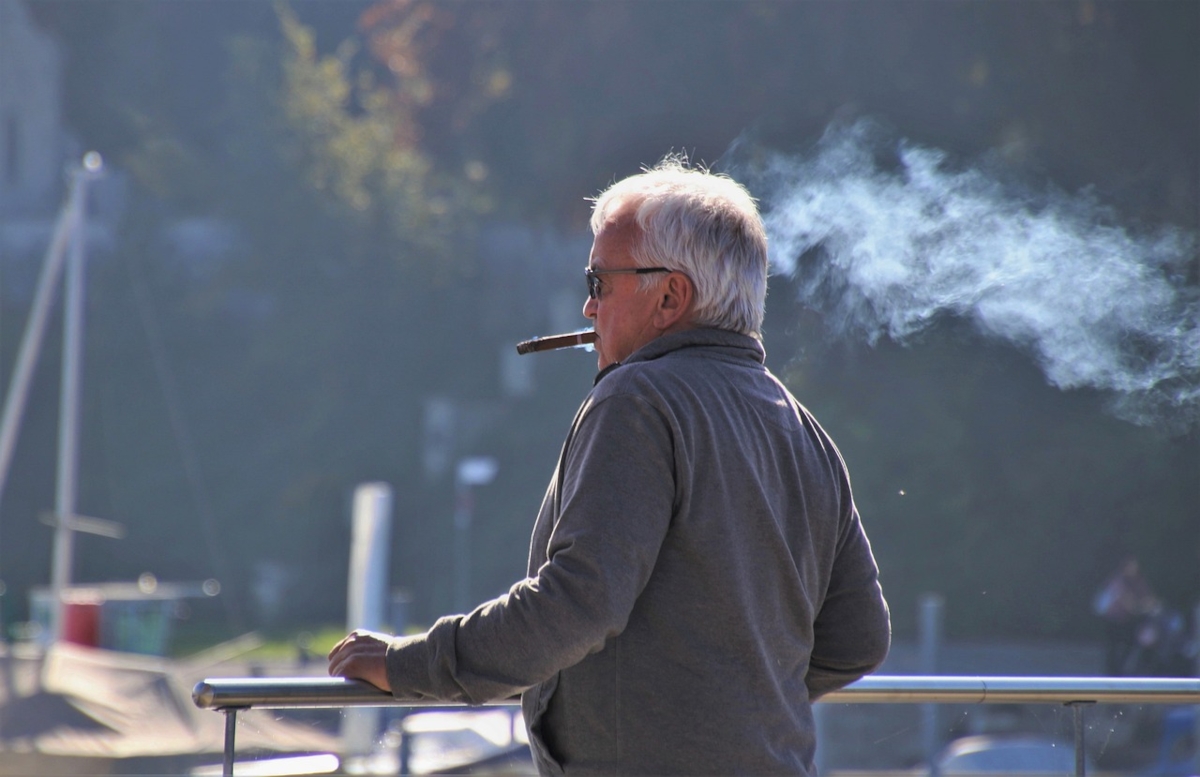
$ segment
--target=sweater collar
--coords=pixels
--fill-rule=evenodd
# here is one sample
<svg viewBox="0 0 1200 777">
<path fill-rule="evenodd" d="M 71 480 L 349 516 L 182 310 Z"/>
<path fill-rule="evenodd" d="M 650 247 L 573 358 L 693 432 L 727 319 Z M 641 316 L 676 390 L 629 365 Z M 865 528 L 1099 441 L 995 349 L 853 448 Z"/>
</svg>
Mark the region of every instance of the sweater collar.
<svg viewBox="0 0 1200 777">
<path fill-rule="evenodd" d="M 611 364 L 597 374 L 593 383 L 596 384 L 615 369 L 627 364 L 650 361 L 682 349 L 697 347 L 714 348 L 733 358 L 751 359 L 759 364 L 765 364 L 765 351 L 760 340 L 750 336 L 727 330 L 712 328 L 694 328 L 661 336 L 648 343 L 633 353 L 624 361 Z"/>
</svg>

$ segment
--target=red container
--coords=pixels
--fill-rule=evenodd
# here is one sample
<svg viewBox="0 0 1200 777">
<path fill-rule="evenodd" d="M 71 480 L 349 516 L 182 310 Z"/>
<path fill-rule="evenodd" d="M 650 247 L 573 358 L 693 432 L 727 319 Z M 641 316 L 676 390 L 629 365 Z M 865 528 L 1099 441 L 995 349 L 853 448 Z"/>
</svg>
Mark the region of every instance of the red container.
<svg viewBox="0 0 1200 777">
<path fill-rule="evenodd" d="M 98 648 L 100 641 L 100 604 L 96 602 L 63 602 L 62 607 L 62 641 Z"/>
</svg>

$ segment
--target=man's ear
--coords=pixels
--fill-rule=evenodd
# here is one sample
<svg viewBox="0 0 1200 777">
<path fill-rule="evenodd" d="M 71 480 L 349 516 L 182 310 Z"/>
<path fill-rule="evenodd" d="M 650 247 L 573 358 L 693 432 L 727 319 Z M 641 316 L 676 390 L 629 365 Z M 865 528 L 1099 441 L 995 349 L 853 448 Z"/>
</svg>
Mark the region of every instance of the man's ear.
<svg viewBox="0 0 1200 777">
<path fill-rule="evenodd" d="M 670 272 L 657 290 L 658 297 L 653 322 L 657 329 L 667 330 L 690 323 L 695 300 L 695 290 L 691 279 L 681 272 Z"/>
</svg>

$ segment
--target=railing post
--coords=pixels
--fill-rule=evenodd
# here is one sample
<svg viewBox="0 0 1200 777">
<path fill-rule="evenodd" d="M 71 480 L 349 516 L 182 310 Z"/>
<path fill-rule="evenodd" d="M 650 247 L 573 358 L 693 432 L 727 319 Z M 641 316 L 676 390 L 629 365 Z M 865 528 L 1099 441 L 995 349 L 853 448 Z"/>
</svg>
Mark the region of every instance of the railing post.
<svg viewBox="0 0 1200 777">
<path fill-rule="evenodd" d="M 412 744 L 411 737 L 404 728 L 403 723 L 404 718 L 400 718 L 400 739 L 398 749 L 398 774 L 405 776 L 412 774 L 410 765 L 412 750 Z"/>
<path fill-rule="evenodd" d="M 1083 701 L 1072 701 L 1065 705 L 1072 708 L 1073 715 L 1075 760 L 1075 771 L 1076 777 L 1086 777 L 1086 753 L 1084 707 L 1093 702 Z"/>
<path fill-rule="evenodd" d="M 225 715 L 225 726 L 223 772 L 223 777 L 234 777 L 235 743 L 236 719 L 238 708 L 226 708 L 221 710 Z"/>
</svg>

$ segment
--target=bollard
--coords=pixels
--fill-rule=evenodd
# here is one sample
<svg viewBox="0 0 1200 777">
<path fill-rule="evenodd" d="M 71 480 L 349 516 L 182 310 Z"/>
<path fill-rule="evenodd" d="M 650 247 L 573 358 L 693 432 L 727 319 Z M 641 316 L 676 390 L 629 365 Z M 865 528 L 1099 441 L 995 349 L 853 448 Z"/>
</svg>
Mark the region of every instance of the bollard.
<svg viewBox="0 0 1200 777">
<path fill-rule="evenodd" d="M 362 628 L 380 632 L 387 627 L 388 579 L 388 565 L 391 547 L 392 489 L 386 482 L 359 483 L 354 493 L 352 517 L 352 538 L 347 606 L 347 630 Z M 347 708 L 343 713 L 341 732 L 345 753 L 364 757 L 371 753 L 381 727 L 382 711 L 375 707 Z"/>
</svg>

